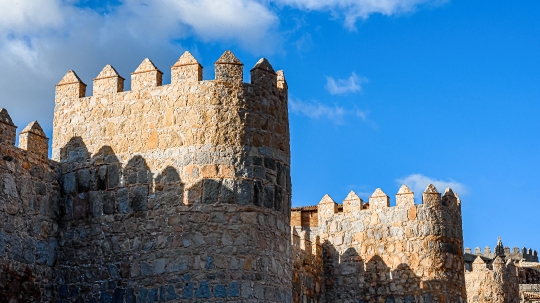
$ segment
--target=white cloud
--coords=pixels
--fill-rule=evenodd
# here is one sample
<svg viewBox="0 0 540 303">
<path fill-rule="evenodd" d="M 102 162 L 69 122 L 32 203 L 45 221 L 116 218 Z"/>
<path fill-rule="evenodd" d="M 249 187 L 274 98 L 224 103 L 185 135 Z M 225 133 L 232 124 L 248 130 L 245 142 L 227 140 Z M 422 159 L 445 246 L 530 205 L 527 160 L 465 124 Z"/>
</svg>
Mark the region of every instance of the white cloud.
<svg viewBox="0 0 540 303">
<path fill-rule="evenodd" d="M 61 25 L 64 18 L 63 6 L 60 0 L 20 0 L 18 1 L 0 1 L 0 34 L 10 33 L 11 34 L 32 33 L 43 30 L 43 28 L 53 28 Z"/>
<path fill-rule="evenodd" d="M 351 93 L 357 93 L 362 91 L 361 83 L 368 82 L 367 78 L 359 77 L 353 72 L 347 79 L 335 79 L 331 77 L 327 77 L 327 81 L 326 88 L 332 95 L 337 95 Z"/>
<path fill-rule="evenodd" d="M 225 42 L 259 54 L 271 52 L 272 48 L 279 49 L 280 39 L 276 29 L 279 24 L 278 16 L 265 5 L 253 0 L 230 0 L 226 1 L 196 0 L 175 1 L 171 0 L 148 1 L 138 0 L 125 0 L 104 14 L 89 8 L 76 7 L 76 0 L 32 0 L 0 1 L 0 107 L 5 107 L 20 128 L 32 120 L 37 119 L 48 133 L 51 129 L 54 101 L 54 86 L 70 68 L 74 70 L 88 86 L 87 94 L 91 94 L 91 82 L 105 64 L 111 63 L 129 81 L 129 75 L 145 57 L 149 57 L 165 72 L 178 58 L 185 48 L 174 42 L 193 35 L 198 41 Z M 198 58 L 210 60 L 218 58 Z"/>
<path fill-rule="evenodd" d="M 357 19 L 365 19 L 374 14 L 391 15 L 414 11 L 420 6 L 425 5 L 437 5 L 445 2 L 448 0 L 277 0 L 278 3 L 295 7 L 306 10 L 329 11 L 335 16 L 343 17 L 345 26 L 350 29 L 354 29 Z"/>
<path fill-rule="evenodd" d="M 329 120 L 334 123 L 339 124 L 343 124 L 347 118 L 359 118 L 364 121 L 367 119 L 367 113 L 358 109 L 349 109 L 335 104 L 331 106 L 316 102 L 306 102 L 290 97 L 289 100 L 289 107 L 290 111 L 294 114 L 306 116 L 313 119 L 325 119 Z"/>
<path fill-rule="evenodd" d="M 468 191 L 467 187 L 463 184 L 458 182 L 451 179 L 447 181 L 435 179 L 421 174 L 412 174 L 405 177 L 397 179 L 396 182 L 399 185 L 405 184 L 414 192 L 416 197 L 421 197 L 421 195 L 429 184 L 433 184 L 437 189 L 442 194 L 447 187 L 451 188 L 456 194 L 461 195 L 467 195 Z"/>
</svg>

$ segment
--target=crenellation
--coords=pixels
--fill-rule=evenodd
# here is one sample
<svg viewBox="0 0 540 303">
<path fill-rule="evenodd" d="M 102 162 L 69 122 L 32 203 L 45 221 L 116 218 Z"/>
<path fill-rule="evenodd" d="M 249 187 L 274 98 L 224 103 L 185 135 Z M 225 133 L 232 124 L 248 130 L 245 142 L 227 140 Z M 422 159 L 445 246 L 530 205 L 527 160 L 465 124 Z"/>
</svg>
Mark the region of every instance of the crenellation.
<svg viewBox="0 0 540 303">
<path fill-rule="evenodd" d="M 333 217 L 338 211 L 338 205 L 327 193 L 321 200 L 317 206 L 317 207 L 319 226 L 322 226 L 321 222 L 325 222 L 325 219 Z"/>
<path fill-rule="evenodd" d="M 437 190 L 433 184 L 429 184 L 424 192 L 423 191 L 422 198 L 422 204 L 426 205 L 430 207 L 440 207 L 441 203 L 441 195 Z"/>
<path fill-rule="evenodd" d="M 342 206 L 343 204 L 343 213 L 346 215 L 354 215 L 361 211 L 363 208 L 363 201 L 355 192 L 351 191 L 343 201 Z"/>
<path fill-rule="evenodd" d="M 49 140 L 46 136 L 43 130 L 37 121 L 33 121 L 24 128 L 19 135 L 19 148 L 27 151 L 35 155 L 40 158 L 45 160 L 48 158 Z"/>
<path fill-rule="evenodd" d="M 73 70 L 69 70 L 66 74 L 56 86 L 55 99 L 57 104 L 60 102 L 68 102 L 73 101 L 76 99 L 85 97 L 86 91 L 86 86 L 76 74 Z"/>
<path fill-rule="evenodd" d="M 203 70 L 202 66 L 194 57 L 189 51 L 185 51 L 175 64 L 171 68 L 171 85 L 177 85 L 188 84 L 200 81 L 202 81 L 203 73 L 202 75 Z"/>
<path fill-rule="evenodd" d="M 414 205 L 414 194 L 407 185 L 403 184 L 396 195 L 396 206 L 399 207 L 406 207 L 406 208 L 410 207 Z"/>
<path fill-rule="evenodd" d="M 228 50 L 214 63 L 215 73 L 215 80 L 229 83 L 239 85 L 243 84 L 243 68 L 244 64 L 230 51 Z"/>
<path fill-rule="evenodd" d="M 142 90 L 147 88 L 151 88 L 158 87 L 162 85 L 162 77 L 163 73 L 158 69 L 150 59 L 145 58 L 133 73 L 131 73 L 131 91 L 137 91 Z"/>
<path fill-rule="evenodd" d="M 442 197 L 441 202 L 443 206 L 449 207 L 455 209 L 459 209 L 461 204 L 461 203 L 457 194 L 455 194 L 451 188 L 446 188 Z"/>
<path fill-rule="evenodd" d="M 17 126 L 15 126 L 7 110 L 3 108 L 0 108 L 0 143 L 7 146 L 11 146 L 15 145 L 16 137 L 16 132 Z"/>
<path fill-rule="evenodd" d="M 124 91 L 124 78 L 119 75 L 118 73 L 111 65 L 107 64 L 93 81 L 93 96 L 97 97 L 100 96 L 105 96 Z"/>
<path fill-rule="evenodd" d="M 277 75 L 273 68 L 270 64 L 266 58 L 261 58 L 250 71 L 251 80 L 251 84 L 257 85 L 265 88 L 270 91 L 275 91 L 277 88 Z"/>
<path fill-rule="evenodd" d="M 390 200 L 388 196 L 379 188 L 377 188 L 374 192 L 369 198 L 369 209 L 381 209 L 390 207 Z"/>
</svg>

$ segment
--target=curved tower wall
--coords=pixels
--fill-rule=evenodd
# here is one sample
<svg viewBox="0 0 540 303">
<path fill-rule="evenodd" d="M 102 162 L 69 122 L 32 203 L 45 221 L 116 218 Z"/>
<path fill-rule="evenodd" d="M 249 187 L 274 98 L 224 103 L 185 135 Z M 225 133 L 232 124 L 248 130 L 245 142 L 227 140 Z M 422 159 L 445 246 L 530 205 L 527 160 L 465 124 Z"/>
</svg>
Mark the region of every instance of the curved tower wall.
<svg viewBox="0 0 540 303">
<path fill-rule="evenodd" d="M 324 197 L 315 209 L 311 207 L 295 209 L 292 216 L 293 233 L 309 234 L 309 252 L 322 255 L 321 264 L 309 263 L 307 268 L 295 269 L 295 276 L 299 278 L 293 284 L 295 302 L 301 302 L 303 298 L 318 298 L 327 302 L 344 302 L 350 300 L 357 302 L 434 302 L 457 303 L 466 302 L 463 254 L 463 243 L 460 200 L 450 189 L 442 197 L 431 184 L 423 195 L 422 204 L 414 204 L 414 195 L 407 186 L 402 186 L 396 197 L 396 206 L 390 207 L 389 197 L 378 188 L 369 199 L 369 203 L 365 203 L 352 191 L 340 206 L 328 196 Z M 307 281 L 313 280 L 311 275 L 314 264 L 324 281 L 303 285 Z M 293 243 L 293 251 L 298 252 L 298 246 Z M 299 280 L 302 285 L 296 285 Z"/>
<path fill-rule="evenodd" d="M 93 96 L 85 97 L 86 86 L 71 70 L 57 86 L 53 138 L 53 159 L 59 161 L 62 169 L 61 181 L 64 198 L 59 257 L 56 278 L 56 290 L 61 298 L 82 298 L 85 302 L 122 298 L 125 302 L 163 300 L 203 300 L 208 302 L 254 299 L 260 302 L 291 302 L 290 198 L 291 194 L 289 135 L 287 107 L 287 85 L 281 71 L 275 72 L 265 59 L 261 59 L 251 71 L 251 83 L 243 83 L 243 64 L 228 50 L 215 63 L 215 80 L 202 81 L 202 66 L 187 51 L 172 68 L 171 84 L 161 85 L 162 73 L 146 58 L 131 76 L 131 91 L 123 91 L 123 78 L 109 65 L 93 81 Z"/>
</svg>

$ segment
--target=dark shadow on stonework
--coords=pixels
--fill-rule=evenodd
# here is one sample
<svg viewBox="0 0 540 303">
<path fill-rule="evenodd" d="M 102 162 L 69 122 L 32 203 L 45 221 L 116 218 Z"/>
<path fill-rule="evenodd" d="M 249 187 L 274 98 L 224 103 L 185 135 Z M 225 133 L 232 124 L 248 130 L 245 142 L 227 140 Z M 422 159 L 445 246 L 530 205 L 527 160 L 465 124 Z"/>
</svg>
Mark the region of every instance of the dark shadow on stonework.
<svg viewBox="0 0 540 303">
<path fill-rule="evenodd" d="M 86 146 L 81 137 L 76 136 L 70 139 L 66 145 L 60 149 L 60 162 L 81 162 L 85 161 L 91 157 Z"/>
<path fill-rule="evenodd" d="M 331 242 L 325 241 L 322 245 L 322 264 L 323 288 L 319 292 L 319 298 L 325 298 L 326 302 L 343 301 L 366 303 L 377 303 L 381 302 L 388 303 L 411 303 L 460 302 L 460 296 L 453 297 L 446 295 L 450 288 L 456 289 L 457 285 L 445 285 L 449 283 L 458 283 L 458 281 L 452 282 L 444 282 L 440 280 L 434 280 L 422 281 L 406 263 L 402 263 L 393 268 L 386 263 L 380 256 L 375 255 L 364 262 L 354 247 L 347 248 L 341 255 Z M 303 260 L 295 260 L 293 286 L 294 302 L 303 302 L 313 300 L 314 289 L 309 289 L 306 284 L 310 275 L 305 269 L 313 267 L 305 262 L 308 252 L 304 252 Z M 293 232 L 293 245 L 299 249 L 301 240 L 297 232 Z"/>
<path fill-rule="evenodd" d="M 129 198 L 132 212 L 145 211 L 148 209 L 148 199 L 152 187 L 153 175 L 144 158 L 140 155 L 136 155 L 127 162 L 122 171 L 124 187 L 129 188 Z"/>
<path fill-rule="evenodd" d="M 178 172 L 175 168 L 171 166 L 167 166 L 154 180 L 154 192 L 155 196 L 153 199 L 159 202 L 160 205 L 183 205 L 184 186 L 181 180 L 180 176 Z M 158 206 L 157 203 L 151 203 L 156 206 Z"/>
<path fill-rule="evenodd" d="M 154 177 L 143 156 L 135 156 L 123 164 L 110 146 L 104 146 L 91 156 L 83 140 L 75 136 L 61 151 L 61 161 L 69 164 L 64 166 L 59 178 L 62 195 L 62 216 L 58 223 L 61 232 L 59 241 L 60 245 L 57 262 L 54 271 L 54 286 L 52 290 L 52 298 L 69 302 L 136 302 L 137 293 L 147 293 L 147 298 L 164 293 L 169 300 L 178 297 L 174 284 L 159 286 L 167 290 L 160 290 L 154 287 L 137 289 L 122 282 L 128 279 L 155 278 L 157 274 L 175 273 L 187 268 L 181 259 L 165 264 L 154 254 L 159 251 L 179 248 L 182 241 L 176 228 L 180 223 L 177 218 L 168 217 L 169 231 L 161 231 L 166 217 L 148 218 L 148 211 L 154 211 L 160 208 L 171 209 L 182 204 L 184 187 L 178 171 L 170 165 Z M 157 260 L 142 261 L 135 253 L 145 256 L 142 260 L 151 256 Z M 176 211 L 168 212 L 175 215 Z"/>
<path fill-rule="evenodd" d="M 19 303 L 38 301 L 42 295 L 38 285 L 35 282 L 35 278 L 28 265 L 23 272 L 18 270 L 10 269 L 9 263 L 4 263 L 0 271 L 0 302 Z"/>
</svg>

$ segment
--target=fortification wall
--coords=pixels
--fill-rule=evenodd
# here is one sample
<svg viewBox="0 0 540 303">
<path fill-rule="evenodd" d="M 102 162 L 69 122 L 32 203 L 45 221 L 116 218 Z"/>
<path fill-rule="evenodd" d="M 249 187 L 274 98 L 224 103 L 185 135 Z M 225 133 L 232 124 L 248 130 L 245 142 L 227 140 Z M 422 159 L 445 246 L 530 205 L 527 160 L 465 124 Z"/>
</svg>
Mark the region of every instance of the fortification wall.
<svg viewBox="0 0 540 303">
<path fill-rule="evenodd" d="M 309 233 L 312 241 L 318 237 L 322 247 L 325 302 L 466 302 L 463 260 L 461 209 L 459 198 L 449 188 L 442 197 L 431 184 L 423 195 L 423 204 L 414 204 L 414 195 L 406 186 L 402 186 L 396 197 L 396 207 L 389 207 L 389 197 L 378 188 L 366 204 L 352 191 L 344 201 L 341 208 L 329 196 L 325 196 L 317 206 L 317 226 L 303 226 L 302 229 Z M 299 220 L 306 223 L 311 220 Z"/>
<path fill-rule="evenodd" d="M 515 247 L 511 250 L 507 245 L 504 249 L 504 254 L 499 255 L 506 260 L 510 259 L 517 262 L 524 260 L 528 262 L 538 262 L 538 252 L 529 248 L 523 247 L 520 251 L 519 247 Z M 490 259 L 495 259 L 497 255 L 494 248 L 492 251 L 489 246 L 485 246 L 482 252 L 479 246 L 475 248 L 473 252 L 469 247 L 465 248 L 465 253 Z"/>
<path fill-rule="evenodd" d="M 521 261 L 523 262 L 518 263 L 519 283 L 524 284 L 540 284 L 540 263 L 532 262 L 525 262 Z"/>
<path fill-rule="evenodd" d="M 324 285 L 325 281 L 324 276 L 322 254 L 322 247 L 316 237 L 312 243 L 308 232 L 297 227 L 292 226 L 292 239 L 293 271 L 293 302 L 324 302 L 325 295 L 324 292 Z"/>
<path fill-rule="evenodd" d="M 47 159 L 48 147 L 48 140 L 37 122 L 30 123 L 20 134 L 18 147 L 14 147 L 16 128 L 5 109 L 0 109 L 0 302 L 47 302 L 52 299 L 53 267 L 56 263 L 58 250 L 58 227 L 56 223 L 56 219 L 59 213 L 60 192 L 57 182 L 57 164 Z"/>
<path fill-rule="evenodd" d="M 520 302 L 519 286 L 517 270 L 512 261 L 510 260 L 505 264 L 500 257 L 496 257 L 492 265 L 492 268 L 488 268 L 484 261 L 478 256 L 472 265 L 472 270 L 465 272 L 466 287 L 468 302 L 487 303 L 516 303 Z"/>
<path fill-rule="evenodd" d="M 287 104 L 287 86 L 282 72 L 275 72 L 265 59 L 260 60 L 251 71 L 251 84 L 243 83 L 243 64 L 228 50 L 215 64 L 216 80 L 202 81 L 202 67 L 187 51 L 172 68 L 171 84 L 161 85 L 162 73 L 146 58 L 131 76 L 131 91 L 123 91 L 123 80 L 112 67 L 106 66 L 94 81 L 93 96 L 85 97 L 86 87 L 73 71 L 68 72 L 57 86 L 53 138 L 53 159 L 60 161 L 64 214 L 59 223 L 60 248 L 55 289 L 59 298 L 89 302 L 117 302 L 190 301 L 217 302 L 235 300 L 255 300 L 259 302 L 291 302 L 291 295 L 290 197 L 291 193 Z"/>
</svg>

